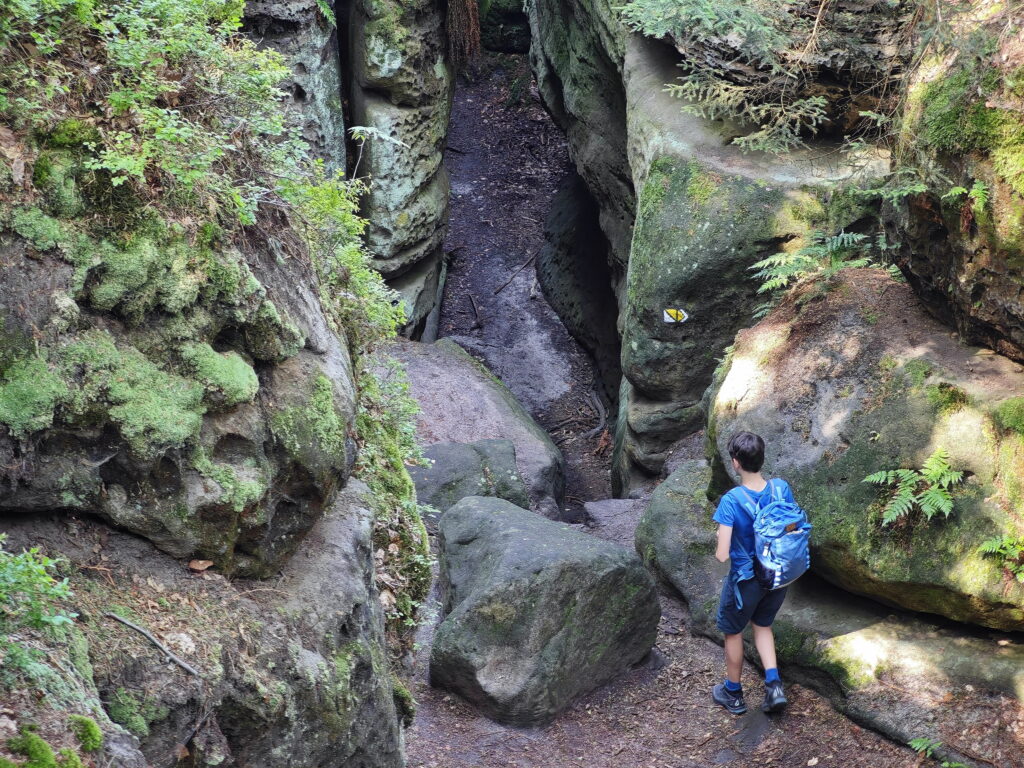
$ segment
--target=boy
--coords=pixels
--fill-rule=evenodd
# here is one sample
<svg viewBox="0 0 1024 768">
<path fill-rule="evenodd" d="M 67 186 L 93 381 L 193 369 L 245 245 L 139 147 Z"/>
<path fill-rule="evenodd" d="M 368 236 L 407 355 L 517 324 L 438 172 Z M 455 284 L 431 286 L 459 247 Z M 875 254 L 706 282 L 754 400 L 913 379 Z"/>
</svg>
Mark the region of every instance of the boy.
<svg viewBox="0 0 1024 768">
<path fill-rule="evenodd" d="M 732 465 L 741 482 L 722 497 L 713 518 L 718 524 L 716 557 L 720 562 L 731 561 L 730 573 L 723 586 L 716 624 L 725 636 L 726 679 L 713 688 L 712 699 L 736 716 L 747 711 L 740 682 L 744 657 L 742 633 L 748 622 L 752 622 L 754 641 L 765 671 L 765 697 L 761 709 L 767 713 L 781 711 L 788 702 L 778 673 L 772 623 L 785 598 L 787 588 L 765 590 L 754 577 L 754 555 L 753 508 L 765 507 L 775 497 L 793 503 L 792 491 L 783 479 L 773 479 L 770 484 L 762 477 L 765 443 L 759 435 L 744 431 L 734 435 L 727 446 Z"/>
</svg>

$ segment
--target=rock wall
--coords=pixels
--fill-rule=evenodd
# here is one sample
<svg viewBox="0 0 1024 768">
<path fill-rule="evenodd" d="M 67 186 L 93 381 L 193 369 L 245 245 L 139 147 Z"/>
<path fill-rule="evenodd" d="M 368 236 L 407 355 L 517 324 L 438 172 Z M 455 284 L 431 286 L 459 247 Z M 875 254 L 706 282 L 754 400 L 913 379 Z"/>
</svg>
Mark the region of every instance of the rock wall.
<svg viewBox="0 0 1024 768">
<path fill-rule="evenodd" d="M 874 152 L 855 158 L 835 155 L 833 147 L 795 152 L 783 159 L 743 153 L 729 143 L 739 128 L 681 113 L 680 102 L 664 93 L 664 85 L 677 77 L 678 52 L 664 44 L 628 33 L 610 3 L 599 0 L 535 0 L 528 5 L 533 43 L 531 58 L 545 105 L 569 137 L 571 157 L 599 208 L 599 222 L 608 244 L 613 288 L 618 300 L 622 374 L 613 473 L 614 490 L 622 495 L 660 472 L 672 442 L 701 425 L 701 398 L 721 354 L 737 330 L 750 322 L 758 286 L 747 270 L 752 263 L 800 241 L 816 228 L 849 226 L 870 213 L 846 191 L 880 174 L 886 161 Z M 667 310 L 683 310 L 684 322 L 668 322 Z"/>
<path fill-rule="evenodd" d="M 276 50 L 284 56 L 292 72 L 291 78 L 280 85 L 288 94 L 292 105 L 302 116 L 302 136 L 331 170 L 346 170 L 346 141 L 343 108 L 342 55 L 334 22 L 326 17 L 315 0 L 249 0 L 245 7 L 244 32 L 259 44 Z"/>
<path fill-rule="evenodd" d="M 955 51 L 930 49 L 910 78 L 896 170 L 906 178 L 924 182 L 920 190 L 899 200 L 886 216 L 890 240 L 900 244 L 899 265 L 930 310 L 946 323 L 955 327 L 967 342 L 981 344 L 1020 361 L 1024 359 L 1024 104 L 1017 78 L 1024 60 L 1015 36 L 1003 34 L 1003 24 L 1021 23 L 1019 9 L 997 16 L 985 22 L 969 18 L 950 21 L 959 38 L 968 42 Z"/>
<path fill-rule="evenodd" d="M 449 181 L 443 158 L 454 87 L 454 75 L 446 58 L 445 5 L 438 0 L 384 1 L 358 0 L 352 4 L 349 22 L 352 124 L 373 129 L 374 133 L 364 146 L 359 171 L 371 179 L 370 193 L 365 197 L 363 215 L 369 220 L 368 243 L 375 265 L 406 302 L 409 319 L 406 332 L 416 337 L 440 296 L 443 261 L 442 245 L 447 228 Z"/>
<path fill-rule="evenodd" d="M 14 546 L 39 546 L 62 553 L 73 567 L 74 608 L 79 614 L 71 653 L 51 636 L 31 639 L 47 649 L 51 673 L 35 672 L 46 701 L 19 701 L 21 715 L 33 710 L 38 722 L 49 725 L 55 720 L 47 705 L 64 717 L 71 712 L 96 717 L 105 736 L 105 756 L 116 766 L 167 765 L 186 758 L 194 765 L 331 766 L 350 768 L 398 768 L 403 765 L 401 728 L 384 645 L 382 613 L 373 582 L 371 543 L 372 513 L 364 501 L 365 487 L 354 481 L 331 505 L 304 540 L 301 553 L 285 565 L 273 588 L 229 580 L 212 572 L 197 574 L 143 540 L 89 519 L 70 523 L 67 517 L 20 520 L 4 526 Z M 109 617 L 110 610 L 153 632 L 202 677 L 194 676 L 172 663 L 139 633 Z M 44 734 L 55 746 L 61 739 L 58 728 Z"/>
</svg>

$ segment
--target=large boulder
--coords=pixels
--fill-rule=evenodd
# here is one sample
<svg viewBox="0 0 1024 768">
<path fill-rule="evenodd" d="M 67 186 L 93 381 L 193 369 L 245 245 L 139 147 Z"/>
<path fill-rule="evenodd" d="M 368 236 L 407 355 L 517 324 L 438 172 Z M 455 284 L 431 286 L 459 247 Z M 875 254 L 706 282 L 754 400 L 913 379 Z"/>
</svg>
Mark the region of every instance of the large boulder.
<svg viewBox="0 0 1024 768">
<path fill-rule="evenodd" d="M 845 713 L 903 743 L 918 737 L 944 738 L 938 727 L 951 721 L 950 717 L 935 719 L 934 698 L 949 695 L 987 697 L 992 690 L 1020 697 L 1024 691 L 1024 644 L 1001 635 L 987 636 L 966 628 L 933 623 L 845 593 L 808 575 L 791 587 L 773 628 L 783 678 L 815 687 Z M 637 527 L 636 546 L 644 561 L 684 597 L 690 609 L 691 630 L 722 642 L 715 620 L 721 585 L 729 567 L 714 559 L 716 524 L 711 520 L 714 509 L 706 494 L 713 470 L 705 461 L 686 461 L 657 487 Z M 759 661 L 749 637 L 745 649 L 751 661 Z"/>
<path fill-rule="evenodd" d="M 393 345 L 389 352 L 405 365 L 413 395 L 420 404 L 417 429 L 420 442 L 427 446 L 441 442 L 472 443 L 487 439 L 510 440 L 514 445 L 518 472 L 526 484 L 531 504 L 548 517 L 558 517 L 564 491 L 565 459 L 547 434 L 532 418 L 503 383 L 453 341 L 443 339 L 433 344 L 404 342 Z"/>
<path fill-rule="evenodd" d="M 898 606 L 1001 629 L 1024 630 L 1024 584 L 1011 577 L 1004 559 L 981 552 L 983 542 L 1022 535 L 1019 513 L 1024 501 L 1024 436 L 1010 406 L 999 406 L 1024 391 L 1024 373 L 1019 365 L 990 352 L 964 346 L 925 312 L 908 286 L 896 282 L 883 270 L 848 270 L 823 289 L 810 286 L 789 299 L 757 326 L 741 332 L 710 393 L 709 451 L 715 460 L 719 490 L 726 482 L 726 443 L 735 430 L 748 429 L 765 437 L 768 468 L 791 483 L 799 501 L 811 514 L 814 569 L 839 587 Z M 966 473 L 966 481 L 952 488 L 954 507 L 948 518 L 939 513 L 929 521 L 918 508 L 890 525 L 883 525 L 881 511 L 890 493 L 863 480 L 879 470 L 918 469 L 939 449 L 947 451 L 953 468 Z"/>
<path fill-rule="evenodd" d="M 500 499 L 472 497 L 460 501 L 441 518 L 440 537 L 445 618 L 437 630 L 431 653 L 430 682 L 457 692 L 491 717 L 502 722 L 525 726 L 545 723 L 569 705 L 573 698 L 606 682 L 647 655 L 655 640 L 660 611 L 655 584 L 637 557 L 625 549 L 547 520 Z"/>
<path fill-rule="evenodd" d="M 428 464 L 410 468 L 410 474 L 415 484 L 418 501 L 443 512 L 466 496 L 490 496 L 504 499 L 520 507 L 529 507 L 529 496 L 516 464 L 515 444 L 508 440 L 481 440 L 470 444 L 454 443 L 438 443 L 427 447 L 423 452 Z"/>
</svg>

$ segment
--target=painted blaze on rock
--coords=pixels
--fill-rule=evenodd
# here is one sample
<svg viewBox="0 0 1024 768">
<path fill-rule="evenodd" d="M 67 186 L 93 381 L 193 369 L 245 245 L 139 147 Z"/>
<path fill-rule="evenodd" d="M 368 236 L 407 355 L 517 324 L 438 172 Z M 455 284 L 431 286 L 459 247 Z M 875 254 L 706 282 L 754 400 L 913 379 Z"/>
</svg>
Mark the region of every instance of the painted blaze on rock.
<svg viewBox="0 0 1024 768">
<path fill-rule="evenodd" d="M 753 263 L 788 247 L 799 246 L 813 230 L 838 231 L 865 216 L 870 208 L 850 190 L 830 182 L 799 187 L 713 171 L 698 162 L 665 156 L 654 160 L 640 194 L 627 275 L 627 298 L 623 314 L 622 369 L 625 375 L 623 421 L 618 442 L 631 462 L 650 475 L 660 471 L 668 449 L 675 440 L 699 427 L 705 416 L 700 402 L 722 352 L 758 304 L 757 283 L 749 269 Z M 666 322 L 668 309 L 686 312 L 686 322 Z M 619 460 L 616 469 L 624 475 L 628 472 L 626 461 Z"/>
<path fill-rule="evenodd" d="M 826 292 L 793 297 L 755 327 L 738 333 L 734 351 L 712 385 L 708 435 L 718 491 L 726 488 L 725 448 L 730 435 L 742 428 L 762 434 L 768 444 L 767 460 L 774 472 L 788 479 L 815 527 L 812 536 L 814 569 L 839 587 L 902 607 L 1005 630 L 1024 629 L 1024 585 L 1007 576 L 999 559 L 978 552 L 985 540 L 1020 535 L 1024 528 L 1024 435 L 992 418 L 998 407 L 1021 392 L 1024 381 L 1020 366 L 989 352 L 964 346 L 926 314 L 909 289 L 878 270 L 852 270 L 842 274 Z M 946 520 L 940 514 L 928 521 L 918 511 L 887 527 L 881 524 L 882 493 L 862 479 L 882 469 L 917 468 L 939 447 L 948 450 L 954 467 L 967 473 L 967 481 L 954 490 L 954 511 Z"/>
<path fill-rule="evenodd" d="M 451 508 L 441 519 L 440 540 L 446 618 L 437 630 L 431 655 L 431 683 L 459 693 L 494 720 L 522 726 L 543 724 L 567 707 L 575 697 L 598 687 L 644 657 L 655 641 L 660 609 L 653 579 L 634 553 L 543 518 L 497 498 L 468 497 Z"/>
</svg>

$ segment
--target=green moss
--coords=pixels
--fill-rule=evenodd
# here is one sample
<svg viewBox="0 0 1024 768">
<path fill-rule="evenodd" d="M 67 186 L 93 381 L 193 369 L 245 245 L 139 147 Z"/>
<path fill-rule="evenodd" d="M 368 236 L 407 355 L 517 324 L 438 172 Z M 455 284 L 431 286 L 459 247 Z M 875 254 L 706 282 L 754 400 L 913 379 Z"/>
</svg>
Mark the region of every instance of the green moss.
<svg viewBox="0 0 1024 768">
<path fill-rule="evenodd" d="M 59 351 L 60 363 L 65 372 L 65 379 L 81 381 L 79 387 L 72 392 L 70 408 L 79 419 L 105 416 L 115 423 L 133 451 L 140 457 L 151 458 L 170 448 L 183 445 L 198 434 L 204 412 L 202 388 L 196 383 L 162 370 L 135 348 L 118 348 L 109 332 L 94 329 L 82 335 Z"/>
<path fill-rule="evenodd" d="M 940 414 L 947 414 L 957 412 L 970 403 L 970 398 L 964 390 L 946 382 L 941 382 L 937 384 L 927 387 L 925 391 L 928 402 L 933 405 Z"/>
<path fill-rule="evenodd" d="M 69 748 L 64 748 L 59 751 L 60 756 L 57 761 L 58 768 L 85 768 L 81 758 L 76 752 Z"/>
<path fill-rule="evenodd" d="M 13 217 L 12 224 L 13 230 L 31 243 L 35 249 L 42 251 L 56 248 L 63 238 L 63 233 L 60 223 L 36 207 L 24 207 L 16 210 Z"/>
<path fill-rule="evenodd" d="M 69 397 L 69 391 L 66 383 L 52 371 L 46 361 L 39 357 L 32 357 L 12 363 L 4 373 L 0 391 L 0 423 L 5 424 L 13 436 L 23 439 L 30 434 L 47 428 L 52 425 L 57 407 Z"/>
<path fill-rule="evenodd" d="M 197 448 L 191 456 L 193 465 L 202 475 L 216 481 L 222 490 L 219 502 L 228 506 L 236 512 L 241 512 L 262 499 L 269 486 L 261 480 L 240 480 L 231 466 L 215 463 L 210 460 L 202 448 Z"/>
<path fill-rule="evenodd" d="M 26 757 L 27 761 L 22 764 L 21 768 L 57 768 L 57 763 L 52 749 L 48 743 L 38 735 L 24 728 L 19 736 L 8 740 L 8 747 L 12 752 Z"/>
<path fill-rule="evenodd" d="M 209 344 L 193 342 L 184 346 L 181 351 L 182 358 L 197 380 L 203 383 L 208 389 L 218 393 L 222 396 L 224 404 L 230 406 L 245 402 L 251 402 L 255 396 L 259 387 L 259 382 L 254 370 L 237 352 L 217 353 Z"/>
<path fill-rule="evenodd" d="M 67 152 L 46 151 L 36 159 L 33 169 L 33 185 L 44 197 L 48 211 L 53 215 L 64 218 L 71 218 L 81 215 L 84 210 L 84 203 L 77 184 L 76 177 L 80 163 Z"/>
<path fill-rule="evenodd" d="M 314 380 L 305 406 L 287 408 L 274 414 L 271 420 L 272 429 L 276 438 L 281 442 L 288 453 L 294 456 L 301 456 L 311 449 L 324 455 L 327 461 L 342 466 L 346 461 L 347 425 L 343 415 L 336 406 L 332 384 L 325 375 L 319 374 Z"/>
<path fill-rule="evenodd" d="M 417 703 L 409 689 L 397 676 L 392 675 L 392 683 L 393 699 L 398 716 L 406 727 L 412 724 L 416 713 Z"/>
<path fill-rule="evenodd" d="M 112 696 L 106 708 L 111 720 L 125 728 L 139 739 L 149 736 L 151 724 L 167 717 L 169 712 L 167 708 L 159 706 L 153 698 L 146 696 L 141 700 L 132 693 L 123 688 L 118 688 Z"/>
<path fill-rule="evenodd" d="M 103 734 L 95 720 L 88 716 L 76 715 L 71 715 L 69 718 L 69 725 L 76 738 L 84 751 L 90 752 L 95 751 L 101 748 L 103 743 Z"/>
<path fill-rule="evenodd" d="M 77 118 L 68 118 L 59 122 L 53 129 L 46 138 L 46 144 L 53 147 L 70 148 L 79 148 L 88 143 L 98 143 L 101 139 L 100 133 L 96 127 Z"/>
<path fill-rule="evenodd" d="M 1002 428 L 1012 430 L 1024 436 L 1024 397 L 1015 397 L 1000 403 L 995 412 L 994 416 L 996 421 Z"/>
<path fill-rule="evenodd" d="M 685 195 L 693 202 L 699 206 L 705 206 L 716 192 L 720 179 L 703 171 L 696 163 L 692 163 L 690 175 L 686 185 Z"/>
<path fill-rule="evenodd" d="M 917 358 L 907 362 L 904 366 L 904 372 L 913 387 L 922 387 L 924 382 L 932 373 L 934 369 L 931 363 L 924 358 Z"/>
</svg>

